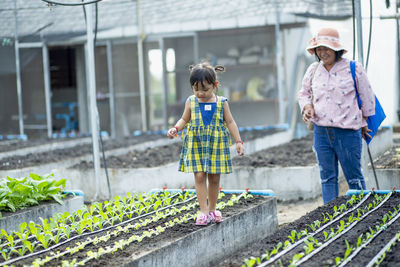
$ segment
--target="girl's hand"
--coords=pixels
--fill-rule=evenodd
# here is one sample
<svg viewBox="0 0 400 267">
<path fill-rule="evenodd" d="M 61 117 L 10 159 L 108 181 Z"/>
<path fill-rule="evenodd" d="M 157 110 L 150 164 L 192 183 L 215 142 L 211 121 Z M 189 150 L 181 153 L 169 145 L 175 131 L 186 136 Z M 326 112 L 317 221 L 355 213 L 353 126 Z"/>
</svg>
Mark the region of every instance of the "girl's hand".
<svg viewBox="0 0 400 267">
<path fill-rule="evenodd" d="M 173 127 L 169 129 L 167 135 L 170 139 L 172 139 L 177 136 L 178 132 L 176 128 L 174 127 Z"/>
<path fill-rule="evenodd" d="M 302 118 L 304 122 L 308 122 L 311 118 L 315 118 L 314 117 L 315 112 L 313 106 L 314 105 L 309 104 L 305 105 L 305 106 L 303 110 L 303 118 Z"/>
<path fill-rule="evenodd" d="M 244 146 L 243 142 L 239 141 L 236 143 L 236 150 L 238 154 L 238 156 L 243 156 L 244 154 Z"/>
</svg>

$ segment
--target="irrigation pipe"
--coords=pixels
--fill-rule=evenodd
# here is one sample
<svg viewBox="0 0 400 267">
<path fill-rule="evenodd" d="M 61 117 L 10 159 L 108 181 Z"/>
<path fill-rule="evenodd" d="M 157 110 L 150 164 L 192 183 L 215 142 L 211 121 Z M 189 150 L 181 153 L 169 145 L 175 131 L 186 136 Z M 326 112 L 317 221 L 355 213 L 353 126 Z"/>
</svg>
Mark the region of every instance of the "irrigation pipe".
<svg viewBox="0 0 400 267">
<path fill-rule="evenodd" d="M 372 267 L 378 260 L 381 256 L 387 252 L 387 248 L 388 249 L 395 243 L 398 238 L 398 236 L 400 233 L 399 231 L 398 233 L 396 233 L 392 239 L 382 248 L 374 258 L 370 261 L 366 267 Z"/>
<path fill-rule="evenodd" d="M 348 263 L 349 262 L 364 248 L 376 237 L 382 232 L 389 226 L 399 218 L 400 218 L 400 212 L 396 217 L 391 220 L 386 224 L 382 225 L 379 231 L 372 237 L 358 248 L 344 261 L 338 266 L 341 267 Z"/>
<path fill-rule="evenodd" d="M 63 245 L 76 239 L 92 235 L 106 231 L 117 227 L 131 222 L 141 218 L 146 217 L 160 211 L 177 205 L 184 204 L 196 198 L 196 196 L 194 196 L 189 199 L 183 202 L 178 203 L 171 205 L 170 205 L 159 210 L 148 213 L 128 220 L 112 226 L 95 231 L 82 234 L 83 235 L 77 235 L 69 239 L 52 246 L 46 249 L 20 257 L 15 258 L 4 262 L 0 263 L 0 266 L 8 265 L 18 261 L 23 260 L 27 258 L 45 253 L 51 250 Z"/>
<path fill-rule="evenodd" d="M 110 226 L 112 226 L 110 222 L 114 218 L 118 216 L 119 215 L 114 216 L 109 218 L 111 219 L 106 220 L 101 224 L 104 225 L 109 222 Z M 1 245 L 0 244 L 0 249 L 4 249 L 5 246 L 10 246 L 9 242 L 6 243 Z M 52 235 L 53 234 L 60 230 L 58 229 L 60 228 L 55 228 L 51 230 Z M 33 239 L 37 236 L 31 235 L 26 239 L 29 240 Z M 70 220 L 71 221 L 70 217 L 76 215 L 74 214 L 69 214 L 71 215 L 64 219 L 66 220 Z M 14 243 L 18 243 L 21 242 L 21 239 L 18 239 L 14 240 Z M 180 194 L 178 193 L 171 195 L 171 199 Z M 168 205 L 167 207 L 161 208 L 156 211 L 160 211 L 172 205 Z M 96 216 L 92 216 L 92 218 L 103 217 L 100 215 L 94 215 Z M 135 212 L 136 210 L 128 212 L 123 214 L 130 214 Z M 13 249 L 18 249 L 19 248 L 23 246 L 17 246 Z M 63 224 L 66 226 L 72 226 L 72 224 Z M 77 233 L 75 229 L 70 233 Z M 39 241 L 35 241 L 34 244 L 40 243 Z M 82 218 L 85 213 L 85 211 L 83 211 L 82 216 Z M 140 200 L 139 200 L 134 203 L 140 203 Z M 149 206 L 149 207 L 154 206 L 154 203 Z M 65 235 L 64 233 L 61 237 L 62 237 L 66 236 Z M 81 232 L 84 233 L 86 229 Z M 110 206 L 110 203 L 106 204 Z M 90 213 L 87 209 L 86 211 Z M 177 204 L 181 204 L 179 203 L 174 203 Z M 148 199 L 150 198 L 146 198 L 146 200 Z M 105 204 L 104 209 L 106 206 Z M 104 211 L 108 212 L 107 210 Z M 145 215 L 148 213 L 144 214 Z"/>
<path fill-rule="evenodd" d="M 309 235 L 299 240 L 295 243 L 291 245 L 284 250 L 277 254 L 273 257 L 259 265 L 257 266 L 260 267 L 264 267 L 272 263 L 277 260 L 282 256 L 286 254 L 303 242 L 311 236 L 313 236 L 320 232 L 329 226 L 333 223 L 337 221 L 347 214 L 355 210 L 356 209 L 363 203 L 368 199 L 371 194 L 372 193 L 368 193 L 356 206 L 342 214 L 338 217 L 321 227 L 316 231 Z"/>
<path fill-rule="evenodd" d="M 112 226 L 110 223 L 110 221 L 114 218 L 118 216 L 117 214 L 116 216 L 110 217 L 110 219 L 104 221 L 102 224 L 103 225 L 107 223 L 108 223 Z M 8 245 L 9 247 L 10 243 L 8 241 L 7 243 L 1 244 L 0 247 L 1 251 L 3 249 Z M 55 228 L 51 230 L 52 235 L 53 234 L 56 233 L 59 229 L 60 228 Z M 37 236 L 31 235 L 26 239 L 29 240 L 33 239 Z M 14 243 L 18 244 L 17 243 L 21 242 L 21 239 L 16 239 L 15 238 Z M 70 217 L 73 216 L 75 216 L 75 214 L 71 214 L 71 215 L 64 219 L 67 220 L 69 219 L 71 221 Z M 180 194 L 178 193 L 171 195 L 171 199 Z M 135 212 L 137 210 L 133 210 L 135 211 L 131 211 L 123 214 L 130 214 Z M 91 216 L 94 217 L 103 217 L 100 215 L 94 215 L 96 216 Z M 72 226 L 72 224 L 64 224 L 67 226 Z M 21 247 L 23 246 L 16 246 L 18 247 L 13 247 L 16 249 Z M 136 203 L 140 203 L 140 200 L 136 201 L 134 202 Z M 162 208 L 160 209 L 156 211 L 160 211 L 164 209 L 165 208 Z M 71 233 L 76 233 L 76 231 L 72 231 Z M 39 243 L 37 240 L 34 244 Z M 154 206 L 154 203 L 149 206 Z M 111 205 L 111 203 L 108 203 L 108 205 Z M 147 196 L 146 200 L 149 199 Z M 63 234 L 62 237 L 66 235 L 64 234 Z M 167 207 L 168 207 L 172 205 L 168 205 Z M 181 204 L 179 203 L 174 203 L 177 204 Z M 83 218 L 83 214 L 84 214 L 83 212 L 82 216 Z M 104 209 L 106 206 L 105 204 Z M 106 211 L 107 213 L 107 210 L 103 210 Z M 83 233 L 85 232 L 84 230 Z"/>
<path fill-rule="evenodd" d="M 294 264 L 296 266 L 297 266 L 303 263 L 308 260 L 313 256 L 319 252 L 324 248 L 343 235 L 350 230 L 361 221 L 367 217 L 367 215 L 368 215 L 373 212 L 379 208 L 389 199 L 392 194 L 391 191 L 384 200 L 377 206 L 373 209 L 364 214 L 361 218 L 354 222 L 339 234 L 334 237 L 330 240 L 319 247 Z"/>
</svg>

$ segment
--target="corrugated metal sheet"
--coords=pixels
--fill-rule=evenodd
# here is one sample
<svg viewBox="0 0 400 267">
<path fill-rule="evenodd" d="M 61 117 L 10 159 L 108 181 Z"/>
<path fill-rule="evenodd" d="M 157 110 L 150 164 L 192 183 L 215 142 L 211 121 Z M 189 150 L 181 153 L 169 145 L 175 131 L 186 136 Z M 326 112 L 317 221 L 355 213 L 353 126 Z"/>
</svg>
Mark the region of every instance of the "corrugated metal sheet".
<svg viewBox="0 0 400 267">
<path fill-rule="evenodd" d="M 281 0 L 275 1 L 267 0 L 147 0 L 140 1 L 144 28 L 146 33 L 181 32 L 190 29 L 191 31 L 213 29 L 218 28 L 219 21 L 222 28 L 231 27 L 254 26 L 267 25 L 275 20 L 270 18 L 276 15 L 276 5 L 285 14 L 291 15 L 296 14 L 324 18 L 339 18 L 351 16 L 351 0 Z M 84 34 L 86 30 L 84 10 L 82 6 L 50 6 L 42 0 L 16 0 L 17 6 L 19 36 L 25 41 L 40 41 L 40 34 L 46 39 L 65 39 Z M 123 29 L 127 33 L 132 35 L 137 33 L 136 1 L 130 0 L 103 0 L 98 3 L 98 32 L 113 29 Z M 14 35 L 14 0 L 2 0 L 0 4 L 0 38 L 7 37 L 11 39 Z M 287 22 L 296 22 L 296 16 L 290 16 Z"/>
</svg>

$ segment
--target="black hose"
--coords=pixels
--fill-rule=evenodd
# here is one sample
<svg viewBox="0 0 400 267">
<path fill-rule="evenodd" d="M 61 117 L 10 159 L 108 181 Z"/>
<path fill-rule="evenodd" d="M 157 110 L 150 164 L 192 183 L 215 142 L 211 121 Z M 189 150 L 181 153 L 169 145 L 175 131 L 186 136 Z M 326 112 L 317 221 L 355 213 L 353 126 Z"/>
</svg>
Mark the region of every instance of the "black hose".
<svg viewBox="0 0 400 267">
<path fill-rule="evenodd" d="M 372 0 L 370 0 L 370 20 L 369 37 L 367 55 L 366 63 L 365 68 L 367 71 L 368 66 L 370 51 L 371 40 L 372 32 Z M 352 16 L 353 26 L 353 61 L 355 58 L 355 44 L 356 40 L 355 29 L 355 15 L 354 0 L 352 0 L 352 10 L 353 18 Z M 373 159 L 368 145 L 367 144 L 367 149 L 372 168 L 377 188 L 379 191 L 379 185 L 377 177 L 375 168 L 373 163 Z M 363 40 L 358 40 L 361 41 Z"/>
<path fill-rule="evenodd" d="M 107 180 L 109 198 L 111 198 L 111 189 L 110 184 L 108 171 L 105 154 L 104 150 L 104 146 L 101 133 L 101 129 L 100 129 L 99 130 L 100 142 L 101 146 L 103 159 L 103 163 Z M 98 5 L 96 2 L 95 7 L 95 21 L 94 40 L 94 49 L 96 46 L 97 39 L 98 23 Z M 100 127 L 100 125 L 99 124 L 99 129 Z"/>
<path fill-rule="evenodd" d="M 369 59 L 371 43 L 372 29 L 372 22 L 373 18 L 372 11 L 372 0 L 370 0 L 370 20 L 369 35 L 367 53 L 366 62 L 365 66 L 365 70 L 369 69 L 368 68 Z M 372 156 L 368 145 L 367 148 L 367 149 L 373 172 L 376 184 L 378 190 L 380 189 L 377 177 L 376 172 L 374 165 Z"/>
<path fill-rule="evenodd" d="M 373 13 L 372 4 L 372 0 L 370 0 L 370 10 L 369 8 L 370 16 L 369 33 L 368 46 L 367 51 L 367 55 L 366 59 L 365 68 L 367 71 L 368 67 L 369 59 L 371 43 L 372 29 Z"/>
<path fill-rule="evenodd" d="M 74 3 L 73 1 L 72 3 L 70 2 L 57 1 L 51 0 L 41 0 L 51 5 L 55 5 L 72 6 L 77 6 L 90 4 L 94 3 L 98 3 L 99 2 L 103 0 L 93 0 L 86 2 L 79 2 L 78 1 Z"/>
<path fill-rule="evenodd" d="M 105 154 L 104 150 L 104 146 L 101 133 L 101 129 L 99 129 L 99 134 L 101 147 L 102 151 L 103 163 L 105 169 L 105 173 L 106 175 L 108 188 L 109 198 L 111 198 L 111 190 L 108 172 Z M 96 46 L 97 39 L 98 23 L 98 5 L 96 1 L 95 6 L 95 21 L 94 40 L 94 49 Z M 83 8 L 83 9 L 85 21 L 86 21 L 86 16 L 87 16 L 84 5 Z"/>
<path fill-rule="evenodd" d="M 100 133 L 100 141 L 102 150 L 103 162 L 105 170 L 105 172 L 107 180 L 108 190 L 110 200 L 111 198 L 111 190 L 109 178 L 107 166 L 106 159 L 105 155 L 103 142 L 101 132 Z"/>
</svg>

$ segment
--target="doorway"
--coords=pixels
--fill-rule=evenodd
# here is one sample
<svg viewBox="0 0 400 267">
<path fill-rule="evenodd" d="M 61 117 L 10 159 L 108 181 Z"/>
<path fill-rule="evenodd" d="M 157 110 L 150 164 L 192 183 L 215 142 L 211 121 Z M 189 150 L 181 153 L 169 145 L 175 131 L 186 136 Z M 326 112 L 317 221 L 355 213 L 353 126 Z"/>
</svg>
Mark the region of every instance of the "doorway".
<svg viewBox="0 0 400 267">
<path fill-rule="evenodd" d="M 63 133 L 68 133 L 77 131 L 79 129 L 78 118 L 77 84 L 76 69 L 76 52 L 74 47 L 59 47 L 49 48 L 50 75 L 52 116 L 53 124 L 53 131 Z"/>
</svg>

